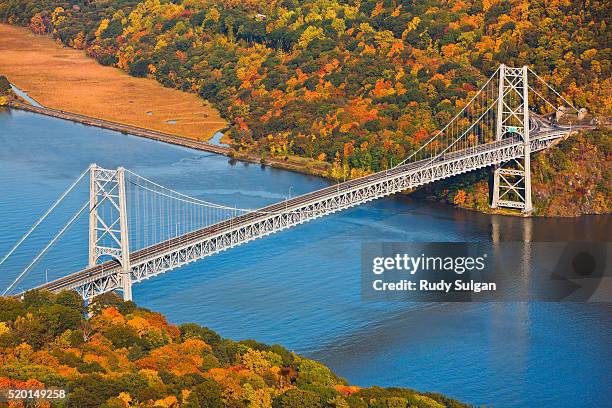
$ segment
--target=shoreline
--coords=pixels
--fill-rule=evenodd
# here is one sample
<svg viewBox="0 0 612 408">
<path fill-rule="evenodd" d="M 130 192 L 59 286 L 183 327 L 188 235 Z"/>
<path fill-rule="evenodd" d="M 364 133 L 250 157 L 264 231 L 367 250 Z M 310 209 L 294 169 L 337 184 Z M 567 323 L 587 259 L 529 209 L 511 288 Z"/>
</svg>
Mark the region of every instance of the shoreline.
<svg viewBox="0 0 612 408">
<path fill-rule="evenodd" d="M 239 152 L 229 147 L 217 145 L 204 141 L 197 140 L 178 135 L 140 127 L 128 124 L 111 121 L 95 117 L 50 108 L 42 106 L 38 107 L 12 98 L 5 107 L 52 117 L 81 124 L 115 131 L 135 136 L 175 145 L 226 156 L 231 159 L 295 172 L 303 175 L 320 177 L 329 180 L 324 172 L 309 171 L 308 167 L 287 161 L 267 158 L 262 162 L 261 158 Z M 207 140 L 213 139 L 213 133 Z"/>
<path fill-rule="evenodd" d="M 186 138 L 166 133 L 122 123 L 114 122 L 102 119 L 60 110 L 44 107 L 38 107 L 21 102 L 15 101 L 10 101 L 7 106 L 12 109 L 17 109 L 86 125 L 120 132 L 126 134 L 147 138 L 168 143 L 224 155 L 228 155 L 230 149 L 205 142 Z"/>
</svg>

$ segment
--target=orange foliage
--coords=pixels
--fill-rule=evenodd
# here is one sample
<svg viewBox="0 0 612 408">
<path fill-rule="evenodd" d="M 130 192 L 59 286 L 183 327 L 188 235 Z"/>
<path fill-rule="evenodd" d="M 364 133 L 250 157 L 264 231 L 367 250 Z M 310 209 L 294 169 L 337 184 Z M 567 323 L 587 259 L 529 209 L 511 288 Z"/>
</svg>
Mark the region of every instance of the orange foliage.
<svg viewBox="0 0 612 408">
<path fill-rule="evenodd" d="M 395 90 L 391 82 L 387 80 L 379 79 L 376 83 L 374 88 L 372 89 L 371 93 L 374 98 L 383 98 L 395 94 Z"/>
<path fill-rule="evenodd" d="M 139 367 L 156 370 L 167 370 L 177 375 L 182 375 L 192 373 L 201 373 L 200 367 L 202 364 L 202 353 L 211 351 L 210 346 L 203 341 L 198 339 L 190 339 L 182 343 L 173 343 L 158 348 L 154 350 L 147 356 L 135 362 Z"/>
<path fill-rule="evenodd" d="M 97 328 L 105 328 L 113 325 L 117 325 L 124 324 L 125 320 L 123 316 L 115 307 L 109 307 L 102 310 L 101 313 L 94 317 L 91 321 L 92 327 Z"/>
<path fill-rule="evenodd" d="M 335 385 L 334 387 L 341 395 L 346 396 L 350 395 L 360 390 L 362 388 L 358 386 L 339 385 Z"/>
<path fill-rule="evenodd" d="M 425 140 L 428 136 L 428 132 L 424 129 L 419 129 L 414 135 L 414 139 L 418 142 Z"/>
<path fill-rule="evenodd" d="M 348 157 L 352 155 L 353 154 L 355 149 L 354 146 L 354 141 L 350 141 L 352 142 L 346 142 L 344 145 L 343 151 L 343 155 L 344 157 Z"/>
<path fill-rule="evenodd" d="M 30 21 L 30 25 L 29 26 L 32 31 L 37 34 L 44 34 L 46 31 L 46 27 L 44 23 L 44 21 L 40 13 L 36 13 L 31 19 Z"/>
<path fill-rule="evenodd" d="M 461 190 L 458 190 L 453 200 L 453 203 L 458 206 L 461 206 L 465 204 L 467 196 L 465 191 L 463 189 L 459 189 Z"/>
</svg>

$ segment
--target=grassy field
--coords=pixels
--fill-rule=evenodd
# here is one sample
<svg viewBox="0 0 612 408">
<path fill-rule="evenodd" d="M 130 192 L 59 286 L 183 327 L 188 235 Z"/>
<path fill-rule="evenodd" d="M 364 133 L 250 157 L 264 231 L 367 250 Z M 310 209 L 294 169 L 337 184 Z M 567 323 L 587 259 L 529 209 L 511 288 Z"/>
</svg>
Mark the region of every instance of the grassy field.
<svg viewBox="0 0 612 408">
<path fill-rule="evenodd" d="M 36 35 L 24 28 L 0 24 L 0 74 L 4 75 L 15 85 L 44 106 L 117 122 L 165 132 L 200 140 L 207 140 L 216 132 L 227 126 L 216 109 L 195 95 L 164 87 L 152 79 L 135 78 L 118 69 L 102 66 L 81 51 L 62 46 L 49 37 Z"/>
</svg>

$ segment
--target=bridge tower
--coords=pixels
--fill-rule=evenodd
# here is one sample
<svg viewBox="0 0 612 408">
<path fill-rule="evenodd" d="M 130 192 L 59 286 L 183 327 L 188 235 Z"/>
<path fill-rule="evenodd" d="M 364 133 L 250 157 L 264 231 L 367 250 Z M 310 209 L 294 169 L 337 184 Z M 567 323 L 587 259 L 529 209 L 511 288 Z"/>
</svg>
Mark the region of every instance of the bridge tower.
<svg viewBox="0 0 612 408">
<path fill-rule="evenodd" d="M 112 257 L 119 261 L 122 267 L 122 272 L 120 276 L 124 300 L 132 300 L 131 266 L 129 256 L 129 248 L 125 178 L 125 169 L 121 167 L 115 170 L 102 168 L 92 163 L 90 170 L 89 235 L 89 249 L 88 266 L 93 267 L 101 257 Z"/>
<path fill-rule="evenodd" d="M 525 213 L 530 213 L 532 208 L 530 165 L 530 129 L 528 91 L 528 69 L 525 65 L 521 68 L 508 67 L 502 64 L 499 70 L 496 134 L 496 140 L 501 140 L 505 137 L 519 137 L 523 142 L 523 156 L 496 166 L 494 173 L 493 195 L 491 208 L 506 207 L 520 209 Z"/>
</svg>

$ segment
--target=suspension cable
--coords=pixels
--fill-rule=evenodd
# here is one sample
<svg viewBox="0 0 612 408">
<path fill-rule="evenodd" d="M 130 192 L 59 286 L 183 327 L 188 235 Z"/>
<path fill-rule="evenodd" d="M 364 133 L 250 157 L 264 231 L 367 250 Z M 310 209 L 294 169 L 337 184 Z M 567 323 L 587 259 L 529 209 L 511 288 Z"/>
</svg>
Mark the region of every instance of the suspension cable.
<svg viewBox="0 0 612 408">
<path fill-rule="evenodd" d="M 213 203 L 202 200 L 196 199 L 187 195 L 171 189 L 167 187 L 161 185 L 148 179 L 133 172 L 127 169 L 124 170 L 128 173 L 129 173 L 137 178 L 139 178 L 155 186 L 171 192 L 172 193 L 186 198 L 189 199 L 197 201 L 201 203 L 205 203 L 211 206 L 218 206 L 218 204 Z M 141 187 L 146 188 L 140 185 L 138 185 Z M 156 192 L 153 190 L 148 190 L 151 191 Z"/>
<path fill-rule="evenodd" d="M 183 197 L 174 197 L 163 192 L 154 190 L 133 181 L 129 179 L 129 183 L 161 196 L 162 196 L 186 203 L 219 210 L 224 210 L 237 211 L 245 213 L 274 214 L 279 214 L 292 213 L 295 211 L 263 211 L 256 209 L 233 207 L 212 203 L 179 193 L 177 193 Z M 170 188 L 165 190 L 172 191 Z"/>
<path fill-rule="evenodd" d="M 6 293 L 12 289 L 14 285 L 18 283 L 25 275 L 36 263 L 46 252 L 50 247 L 54 245 L 57 240 L 61 237 L 66 230 L 70 227 L 89 205 L 89 199 L 81 208 L 69 221 L 60 231 L 46 246 L 34 259 L 21 273 L 13 282 L 10 286 L 5 289 L 2 295 L 4 296 Z"/>
<path fill-rule="evenodd" d="M 489 78 L 481 88 L 457 114 L 456 114 L 454 118 L 449 122 L 424 144 L 422 146 L 401 162 L 394 167 L 397 167 L 402 165 L 413 157 L 433 141 L 457 119 L 467 108 L 475 99 L 489 83 L 497 74 L 500 68 L 498 67 L 496 70 Z"/>
<path fill-rule="evenodd" d="M 68 222 L 60 231 L 46 246 L 34 259 L 20 274 L 4 291 L 1 296 L 3 296 L 15 286 L 25 275 L 37 262 L 57 241 L 64 233 L 78 218 L 89 205 L 91 200 L 87 200 L 87 201 L 80 209 Z M 75 181 L 74 186 L 84 175 L 84 174 L 91 170 L 91 165 L 79 178 Z M 98 201 L 91 211 L 97 209 L 104 200 Z M 107 180 L 101 187 L 103 189 L 111 180 Z"/>
<path fill-rule="evenodd" d="M 459 137 L 456 139 L 448 146 L 441 152 L 434 157 L 431 158 L 429 162 L 425 163 L 420 168 L 421 169 L 424 167 L 429 165 L 442 155 L 450 148 L 467 134 L 474 126 L 477 123 L 483 118 L 485 114 L 489 112 L 493 106 L 497 103 L 498 97 L 477 120 Z M 419 170 L 419 168 L 418 168 L 415 170 Z"/>
<path fill-rule="evenodd" d="M 560 98 L 577 112 L 579 112 L 579 110 L 571 103 L 561 95 L 545 81 L 536 73 L 530 68 L 528 68 L 531 73 L 551 90 Z"/>
<path fill-rule="evenodd" d="M 31 234 L 54 210 L 63 200 L 74 188 L 81 180 L 91 169 L 91 165 L 70 185 L 43 215 L 39 218 L 21 238 L 0 261 L 0 265 L 2 265 L 18 248 Z"/>
<path fill-rule="evenodd" d="M 529 85 L 528 84 L 528 88 L 532 91 L 539 97 L 549 105 L 556 111 L 560 110 L 555 106 L 539 93 L 532 87 Z"/>
</svg>

